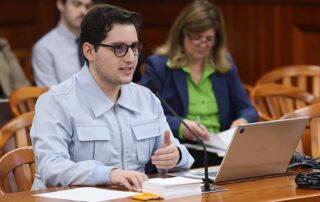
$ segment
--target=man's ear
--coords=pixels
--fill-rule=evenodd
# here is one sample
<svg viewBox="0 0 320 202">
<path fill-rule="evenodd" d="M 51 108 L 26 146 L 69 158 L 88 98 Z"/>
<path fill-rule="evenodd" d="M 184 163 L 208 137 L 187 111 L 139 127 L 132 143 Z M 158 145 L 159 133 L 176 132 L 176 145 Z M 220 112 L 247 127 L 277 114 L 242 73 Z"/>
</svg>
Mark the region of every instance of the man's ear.
<svg viewBox="0 0 320 202">
<path fill-rule="evenodd" d="M 62 0 L 57 0 L 56 3 L 57 8 L 61 13 L 64 9 L 64 2 L 63 4 Z"/>
<path fill-rule="evenodd" d="M 85 58 L 89 61 L 93 61 L 95 59 L 96 53 L 94 46 L 87 42 L 85 42 L 82 46 L 83 53 Z"/>
</svg>

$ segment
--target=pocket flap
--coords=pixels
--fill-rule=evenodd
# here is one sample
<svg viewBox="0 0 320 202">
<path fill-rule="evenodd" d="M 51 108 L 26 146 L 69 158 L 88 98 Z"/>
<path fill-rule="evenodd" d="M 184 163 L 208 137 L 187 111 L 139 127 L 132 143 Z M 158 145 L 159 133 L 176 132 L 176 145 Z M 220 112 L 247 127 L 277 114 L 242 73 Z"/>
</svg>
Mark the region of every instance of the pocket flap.
<svg viewBox="0 0 320 202">
<path fill-rule="evenodd" d="M 111 138 L 109 132 L 109 130 L 105 127 L 107 126 L 77 126 L 76 128 L 77 134 L 79 141 L 103 141 L 110 140 Z"/>
<path fill-rule="evenodd" d="M 160 129 L 159 124 L 157 121 L 154 121 L 145 123 L 142 124 L 132 125 L 132 129 L 135 136 L 137 140 L 141 140 L 150 138 L 158 136 L 160 136 Z"/>
</svg>

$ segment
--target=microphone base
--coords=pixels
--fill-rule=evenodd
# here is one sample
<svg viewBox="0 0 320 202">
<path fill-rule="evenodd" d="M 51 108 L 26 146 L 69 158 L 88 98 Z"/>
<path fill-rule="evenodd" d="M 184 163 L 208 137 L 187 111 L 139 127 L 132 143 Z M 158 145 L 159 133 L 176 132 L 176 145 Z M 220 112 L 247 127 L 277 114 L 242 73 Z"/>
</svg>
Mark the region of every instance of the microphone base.
<svg viewBox="0 0 320 202">
<path fill-rule="evenodd" d="M 205 188 L 204 186 L 201 186 L 201 192 L 204 193 L 219 192 L 229 190 L 227 189 L 223 188 L 219 188 L 215 187 L 217 188 L 210 187 L 206 189 Z"/>
</svg>

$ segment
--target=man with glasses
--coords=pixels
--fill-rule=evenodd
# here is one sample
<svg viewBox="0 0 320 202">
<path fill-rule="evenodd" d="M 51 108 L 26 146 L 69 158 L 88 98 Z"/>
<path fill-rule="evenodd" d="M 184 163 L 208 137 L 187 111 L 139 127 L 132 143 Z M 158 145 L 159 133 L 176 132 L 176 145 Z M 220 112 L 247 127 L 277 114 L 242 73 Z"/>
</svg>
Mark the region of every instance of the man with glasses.
<svg viewBox="0 0 320 202">
<path fill-rule="evenodd" d="M 92 0 L 56 0 L 56 4 L 60 14 L 60 20 L 57 26 L 43 37 L 34 45 L 32 53 L 32 63 L 35 76 L 35 81 L 38 86 L 50 87 L 59 83 L 69 78 L 75 73 L 79 72 L 84 64 L 84 59 L 79 47 L 79 43 L 80 25 L 82 21 L 92 4 Z"/>
<path fill-rule="evenodd" d="M 140 190 L 142 183 L 148 178 L 144 173 L 145 166 L 150 161 L 159 169 L 188 169 L 194 161 L 186 149 L 173 137 L 159 101 L 154 94 L 144 87 L 130 82 L 132 78 L 142 46 L 138 39 L 137 30 L 140 25 L 141 17 L 138 13 L 132 12 L 113 6 L 102 6 L 91 10 L 82 21 L 80 38 L 82 50 L 86 59 L 86 64 L 81 71 L 66 81 L 54 87 L 50 91 L 39 98 L 36 105 L 36 113 L 31 132 L 31 137 L 36 158 L 36 174 L 33 189 L 65 185 L 102 185 L 106 184 L 123 185 L 129 189 Z"/>
</svg>

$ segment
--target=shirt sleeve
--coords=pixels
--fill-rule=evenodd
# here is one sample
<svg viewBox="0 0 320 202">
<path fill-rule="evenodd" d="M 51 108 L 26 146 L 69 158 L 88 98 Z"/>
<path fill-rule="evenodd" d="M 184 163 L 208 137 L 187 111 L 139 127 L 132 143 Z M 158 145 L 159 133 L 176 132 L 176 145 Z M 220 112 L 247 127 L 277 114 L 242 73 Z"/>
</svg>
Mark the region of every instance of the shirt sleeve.
<svg viewBox="0 0 320 202">
<path fill-rule="evenodd" d="M 54 64 L 53 55 L 48 48 L 44 44 L 40 42 L 39 44 L 39 42 L 33 47 L 32 54 L 32 64 L 35 77 L 35 81 L 38 87 L 39 86 L 46 87 L 50 87 L 59 83 L 58 78 L 57 80 L 56 72 Z"/>
<path fill-rule="evenodd" d="M 69 145 L 74 143 L 72 142 L 73 136 L 71 122 L 67 116 L 66 110 L 63 106 L 61 102 L 48 92 L 39 98 L 36 105 L 36 113 L 30 133 L 33 147 L 36 159 L 36 164 L 37 172 L 36 176 L 40 176 L 40 179 L 46 187 L 72 185 L 86 185 L 93 186 L 97 185 L 110 184 L 110 173 L 113 167 L 105 166 L 100 162 L 94 160 L 90 160 L 75 162 L 71 160 L 70 153 L 70 149 Z"/>
<path fill-rule="evenodd" d="M 240 78 L 237 73 L 237 70 L 234 64 L 231 70 L 230 71 L 228 81 L 232 103 L 232 107 L 231 108 L 233 112 L 233 120 L 239 119 L 242 118 L 246 120 L 248 122 L 254 122 L 258 121 L 258 115 L 256 110 L 252 104 L 247 94 L 244 89 L 241 81 Z"/>
</svg>

